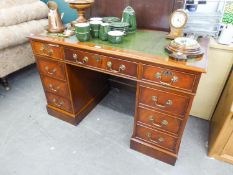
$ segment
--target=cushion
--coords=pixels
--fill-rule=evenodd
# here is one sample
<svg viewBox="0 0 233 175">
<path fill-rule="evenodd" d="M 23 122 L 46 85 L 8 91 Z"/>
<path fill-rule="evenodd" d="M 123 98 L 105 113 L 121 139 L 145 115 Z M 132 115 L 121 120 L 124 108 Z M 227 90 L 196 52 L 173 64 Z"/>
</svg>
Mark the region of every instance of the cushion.
<svg viewBox="0 0 233 175">
<path fill-rule="evenodd" d="M 28 41 L 28 38 L 26 37 L 30 36 L 31 33 L 38 33 L 42 32 L 45 26 L 48 25 L 48 20 L 46 19 L 43 19 L 39 20 L 35 20 L 27 22 L 26 22 L 16 25 L 5 27 L 0 27 L 0 49 L 3 49 L 12 46 L 16 46 L 16 45 L 24 43 Z"/>
<path fill-rule="evenodd" d="M 34 2 L 38 1 L 40 0 L 0 0 L 0 9 L 9 8 L 14 6 L 21 5 Z"/>
<path fill-rule="evenodd" d="M 14 6 L 10 8 L 0 9 L 0 27 L 13 25 L 33 20 L 45 18 L 48 16 L 48 8 L 46 4 L 40 1 L 39 1 L 31 3 L 18 6 Z"/>
</svg>

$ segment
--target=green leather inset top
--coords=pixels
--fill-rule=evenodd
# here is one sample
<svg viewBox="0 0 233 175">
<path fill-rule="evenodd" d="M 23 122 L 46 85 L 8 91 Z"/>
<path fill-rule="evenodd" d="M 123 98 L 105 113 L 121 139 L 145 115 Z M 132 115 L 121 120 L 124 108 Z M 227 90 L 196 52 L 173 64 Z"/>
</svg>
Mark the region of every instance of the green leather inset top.
<svg viewBox="0 0 233 175">
<path fill-rule="evenodd" d="M 124 50 L 138 51 L 139 52 L 149 54 L 163 57 L 167 57 L 168 55 L 164 49 L 166 45 L 170 43 L 171 40 L 167 39 L 166 38 L 166 32 L 145 30 L 138 30 L 137 32 L 129 34 L 128 35 L 124 37 L 123 42 L 120 44 L 112 44 L 107 41 L 102 41 L 99 39 L 92 39 L 88 42 L 101 46 L 104 45 L 106 45 L 113 48 L 118 48 Z"/>
</svg>

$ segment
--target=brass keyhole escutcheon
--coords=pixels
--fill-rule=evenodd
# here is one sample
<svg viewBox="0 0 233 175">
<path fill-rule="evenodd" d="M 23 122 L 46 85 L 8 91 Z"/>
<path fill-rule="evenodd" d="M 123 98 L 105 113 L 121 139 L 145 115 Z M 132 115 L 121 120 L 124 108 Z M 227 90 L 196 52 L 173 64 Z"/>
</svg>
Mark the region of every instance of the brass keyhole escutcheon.
<svg viewBox="0 0 233 175">
<path fill-rule="evenodd" d="M 154 122 L 155 121 L 155 117 L 152 115 L 151 115 L 148 117 L 150 122 Z"/>
<path fill-rule="evenodd" d="M 97 56 L 96 56 L 93 58 L 97 61 L 95 62 L 100 62 L 101 60 L 101 58 Z"/>
<path fill-rule="evenodd" d="M 146 133 L 147 138 L 150 139 L 151 139 L 152 135 L 149 131 L 148 133 Z"/>
</svg>

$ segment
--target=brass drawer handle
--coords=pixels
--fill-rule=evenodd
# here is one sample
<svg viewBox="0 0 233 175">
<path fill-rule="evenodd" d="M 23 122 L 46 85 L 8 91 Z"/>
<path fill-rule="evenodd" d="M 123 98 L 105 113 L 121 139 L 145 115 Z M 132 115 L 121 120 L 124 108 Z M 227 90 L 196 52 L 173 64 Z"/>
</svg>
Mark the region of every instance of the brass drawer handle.
<svg viewBox="0 0 233 175">
<path fill-rule="evenodd" d="M 154 75 L 155 77 L 155 78 L 159 79 L 159 80 L 162 85 L 166 85 L 169 86 L 176 82 L 178 82 L 179 79 L 176 75 L 175 77 L 171 71 L 164 71 L 162 72 L 158 72 Z M 162 77 L 171 77 L 170 82 L 166 82 L 162 81 Z"/>
<path fill-rule="evenodd" d="M 112 65 L 113 65 L 111 61 L 108 61 L 107 63 L 107 67 L 111 70 L 112 70 Z"/>
<path fill-rule="evenodd" d="M 48 49 L 47 53 L 48 53 L 49 56 L 53 55 L 53 50 L 52 49 Z"/>
<path fill-rule="evenodd" d="M 58 100 L 54 98 L 53 100 L 53 104 L 58 107 L 60 108 L 61 107 L 65 104 L 64 103 L 63 101 L 59 102 L 58 101 Z"/>
<path fill-rule="evenodd" d="M 78 55 L 77 54 L 73 54 L 73 58 L 76 62 L 78 58 Z"/>
<path fill-rule="evenodd" d="M 45 66 L 45 70 L 46 70 L 48 74 L 53 75 L 56 73 L 57 69 L 55 68 L 51 69 L 50 70 L 48 66 Z"/>
<path fill-rule="evenodd" d="M 166 120 L 162 120 L 161 124 L 156 124 L 155 121 L 155 117 L 152 115 L 151 114 L 148 118 L 148 119 L 152 124 L 153 125 L 157 127 L 161 127 L 168 126 L 169 122 Z"/>
<path fill-rule="evenodd" d="M 52 84 L 49 84 L 49 86 L 50 90 L 54 92 L 58 92 L 60 89 L 60 87 L 59 86 L 55 88 L 54 88 Z"/>
<path fill-rule="evenodd" d="M 74 59 L 76 63 L 81 64 L 83 64 L 83 62 L 78 61 L 78 56 L 75 52 L 73 55 L 73 59 Z"/>
<path fill-rule="evenodd" d="M 113 64 L 111 61 L 108 61 L 107 64 L 107 68 L 111 71 L 117 73 L 118 73 L 122 72 L 126 70 L 126 66 L 122 64 L 120 65 L 118 71 L 117 70 L 113 70 L 112 68 Z"/>
<path fill-rule="evenodd" d="M 45 53 L 46 48 L 45 45 L 42 45 L 42 47 L 40 49 L 41 52 Z"/>
<path fill-rule="evenodd" d="M 158 101 L 158 97 L 156 96 L 152 96 L 152 101 L 154 101 L 155 105 L 160 108 L 164 108 L 168 106 L 171 106 L 173 104 L 172 100 L 167 100 L 165 104 L 163 105 L 164 104 L 159 104 Z"/>
<path fill-rule="evenodd" d="M 124 71 L 126 70 L 126 66 L 122 64 L 119 66 L 119 72 Z"/>
<path fill-rule="evenodd" d="M 89 58 L 88 57 L 84 57 L 82 61 L 83 63 L 84 64 L 88 62 Z"/>
<path fill-rule="evenodd" d="M 53 50 L 48 47 L 50 46 L 43 44 L 40 50 L 43 54 L 51 56 L 53 54 Z"/>
<path fill-rule="evenodd" d="M 152 134 L 149 132 L 147 132 L 146 135 L 147 139 L 151 142 L 155 143 L 156 144 L 164 142 L 166 140 L 162 137 L 160 137 L 156 140 L 152 139 Z"/>
</svg>

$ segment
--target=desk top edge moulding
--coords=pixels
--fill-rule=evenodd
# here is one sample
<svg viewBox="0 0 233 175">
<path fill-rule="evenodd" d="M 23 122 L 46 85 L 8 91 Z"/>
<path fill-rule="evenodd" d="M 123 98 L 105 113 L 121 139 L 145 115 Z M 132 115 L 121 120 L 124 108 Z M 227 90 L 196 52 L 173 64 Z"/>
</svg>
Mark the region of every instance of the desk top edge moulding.
<svg viewBox="0 0 233 175">
<path fill-rule="evenodd" d="M 40 34 L 34 34 L 29 37 L 41 79 L 47 101 L 47 110 L 50 115 L 75 125 L 79 124 L 109 91 L 110 87 L 109 76 L 113 76 L 131 80 L 136 82 L 136 96 L 133 134 L 130 140 L 130 148 L 174 166 L 177 159 L 182 136 L 199 82 L 202 73 L 206 73 L 207 59 L 208 39 L 203 38 L 199 40 L 204 55 L 200 57 L 187 59 L 186 61 L 178 61 L 171 59 L 165 48 L 171 41 L 166 38 L 167 33 L 159 31 L 142 29 L 130 33 L 123 37 L 123 42 L 119 44 L 114 44 L 95 38 L 85 42 L 81 42 L 74 36 L 49 35 L 46 31 Z M 88 28 L 89 24 L 84 26 Z"/>
</svg>

